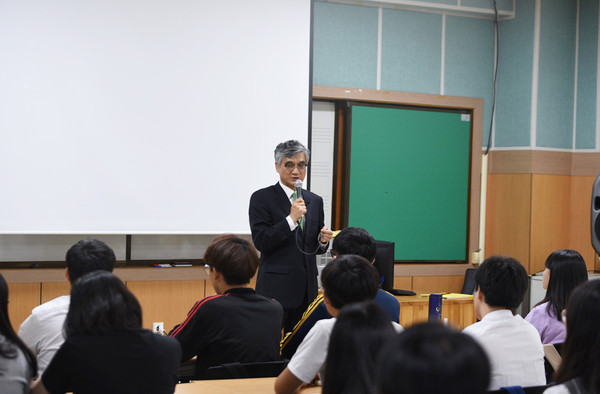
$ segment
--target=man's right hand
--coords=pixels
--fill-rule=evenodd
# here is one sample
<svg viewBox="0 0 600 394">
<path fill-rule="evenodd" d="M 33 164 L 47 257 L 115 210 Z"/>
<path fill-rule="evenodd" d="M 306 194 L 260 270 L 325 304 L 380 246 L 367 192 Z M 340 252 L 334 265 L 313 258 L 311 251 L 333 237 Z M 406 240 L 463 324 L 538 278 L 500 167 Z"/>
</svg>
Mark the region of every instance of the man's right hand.
<svg viewBox="0 0 600 394">
<path fill-rule="evenodd" d="M 305 215 L 307 211 L 304 200 L 302 199 L 296 199 L 292 204 L 290 212 L 290 216 L 294 222 L 295 223 L 304 215 Z"/>
</svg>

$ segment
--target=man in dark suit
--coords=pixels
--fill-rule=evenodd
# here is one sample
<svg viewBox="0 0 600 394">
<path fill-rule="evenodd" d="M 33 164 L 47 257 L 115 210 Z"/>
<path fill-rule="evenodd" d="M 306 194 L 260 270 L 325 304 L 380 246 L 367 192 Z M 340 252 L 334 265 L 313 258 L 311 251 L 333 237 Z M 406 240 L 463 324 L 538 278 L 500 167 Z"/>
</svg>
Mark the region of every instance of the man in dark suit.
<svg viewBox="0 0 600 394">
<path fill-rule="evenodd" d="M 254 244 L 261 253 L 261 263 L 257 274 L 256 292 L 265 296 L 274 298 L 281 303 L 284 309 L 284 319 L 283 326 L 286 332 L 290 331 L 300 319 L 303 312 L 317 294 L 317 280 L 316 255 L 326 251 L 333 232 L 324 225 L 323 201 L 320 196 L 302 189 L 302 198 L 297 198 L 295 185 L 296 181 L 305 179 L 310 152 L 299 141 L 291 140 L 278 145 L 275 150 L 275 168 L 280 177 L 279 182 L 272 186 L 256 191 L 250 199 L 249 213 L 250 225 Z"/>
</svg>

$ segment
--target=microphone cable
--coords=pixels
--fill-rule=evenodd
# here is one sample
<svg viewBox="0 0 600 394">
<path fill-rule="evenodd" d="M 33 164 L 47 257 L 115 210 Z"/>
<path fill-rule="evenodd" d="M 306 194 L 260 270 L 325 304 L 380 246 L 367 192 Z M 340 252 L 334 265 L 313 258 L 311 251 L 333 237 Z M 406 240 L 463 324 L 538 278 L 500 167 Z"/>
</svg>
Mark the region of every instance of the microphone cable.
<svg viewBox="0 0 600 394">
<path fill-rule="evenodd" d="M 305 252 L 301 247 L 298 242 L 298 236 L 300 232 L 299 227 L 301 226 L 299 226 L 293 231 L 297 234 L 295 234 L 295 239 L 296 245 L 298 250 L 305 255 L 316 255 L 318 250 L 321 248 L 320 235 L 318 238 L 317 242 L 317 246 L 313 252 Z"/>
</svg>

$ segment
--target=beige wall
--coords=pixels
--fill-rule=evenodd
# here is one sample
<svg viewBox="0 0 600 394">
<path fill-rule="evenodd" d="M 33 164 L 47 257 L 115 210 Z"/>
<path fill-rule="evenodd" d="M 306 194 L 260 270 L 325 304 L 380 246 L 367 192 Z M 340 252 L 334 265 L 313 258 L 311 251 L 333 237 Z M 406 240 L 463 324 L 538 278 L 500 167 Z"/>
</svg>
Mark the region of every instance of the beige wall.
<svg viewBox="0 0 600 394">
<path fill-rule="evenodd" d="M 490 154 L 486 215 L 486 236 L 485 253 L 486 257 L 497 254 L 510 255 L 521 261 L 530 274 L 543 270 L 545 260 L 552 251 L 565 248 L 577 250 L 583 255 L 589 270 L 597 268 L 597 257 L 591 245 L 590 218 L 592 186 L 600 166 L 600 154 L 553 152 L 512 151 L 497 151 Z"/>
</svg>

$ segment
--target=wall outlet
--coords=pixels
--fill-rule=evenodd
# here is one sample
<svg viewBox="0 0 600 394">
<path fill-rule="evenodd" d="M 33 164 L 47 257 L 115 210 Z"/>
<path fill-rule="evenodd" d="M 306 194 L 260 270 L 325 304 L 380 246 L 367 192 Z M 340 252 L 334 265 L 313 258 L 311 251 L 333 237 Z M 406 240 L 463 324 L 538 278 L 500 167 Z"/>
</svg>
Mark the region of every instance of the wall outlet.
<svg viewBox="0 0 600 394">
<path fill-rule="evenodd" d="M 153 322 L 152 329 L 152 331 L 156 334 L 164 335 L 164 323 L 162 322 Z"/>
</svg>

